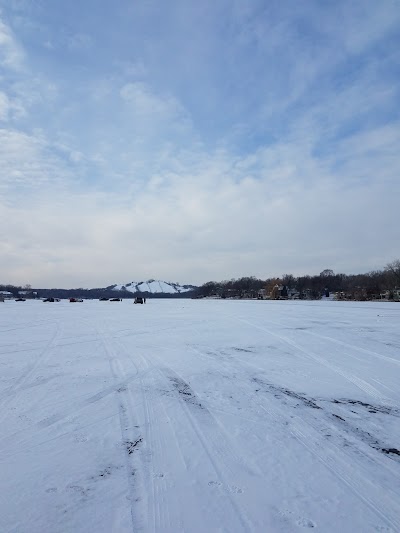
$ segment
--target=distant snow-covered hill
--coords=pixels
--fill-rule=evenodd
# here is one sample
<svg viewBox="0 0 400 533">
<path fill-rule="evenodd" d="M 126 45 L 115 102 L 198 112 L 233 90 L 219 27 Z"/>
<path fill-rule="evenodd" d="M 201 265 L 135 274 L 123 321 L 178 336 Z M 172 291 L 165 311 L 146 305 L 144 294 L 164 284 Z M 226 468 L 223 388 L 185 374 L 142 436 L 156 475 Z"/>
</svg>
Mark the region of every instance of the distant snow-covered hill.
<svg viewBox="0 0 400 533">
<path fill-rule="evenodd" d="M 174 294 L 183 293 L 194 290 L 196 287 L 192 285 L 182 285 L 175 283 L 158 280 L 151 279 L 145 282 L 137 282 L 133 281 L 122 285 L 113 285 L 108 288 L 117 291 L 126 291 L 134 293 L 141 292 L 145 292 L 155 294 Z"/>
</svg>

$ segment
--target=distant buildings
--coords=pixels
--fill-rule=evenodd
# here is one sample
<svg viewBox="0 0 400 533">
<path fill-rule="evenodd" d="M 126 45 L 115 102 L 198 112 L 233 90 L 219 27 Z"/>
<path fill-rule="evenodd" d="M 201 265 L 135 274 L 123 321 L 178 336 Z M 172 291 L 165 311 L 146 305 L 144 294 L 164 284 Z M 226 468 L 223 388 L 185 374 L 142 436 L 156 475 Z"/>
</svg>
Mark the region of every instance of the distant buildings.
<svg viewBox="0 0 400 533">
<path fill-rule="evenodd" d="M 37 298 L 39 294 L 35 291 L 29 290 L 23 290 L 15 291 L 14 293 L 9 291 L 3 290 L 0 291 L 0 296 L 3 300 L 2 301 L 6 299 L 11 299 L 20 297 L 25 298 Z"/>
<path fill-rule="evenodd" d="M 5 299 L 9 299 L 13 298 L 13 294 L 11 292 L 7 291 L 0 291 L 0 299 L 1 297 L 3 302 L 4 300 Z"/>
<path fill-rule="evenodd" d="M 300 292 L 293 288 L 290 288 L 285 285 L 274 284 L 271 290 L 269 290 L 266 288 L 260 289 L 257 294 L 257 299 L 263 300 L 268 299 L 275 300 L 298 299 L 302 298 Z"/>
</svg>

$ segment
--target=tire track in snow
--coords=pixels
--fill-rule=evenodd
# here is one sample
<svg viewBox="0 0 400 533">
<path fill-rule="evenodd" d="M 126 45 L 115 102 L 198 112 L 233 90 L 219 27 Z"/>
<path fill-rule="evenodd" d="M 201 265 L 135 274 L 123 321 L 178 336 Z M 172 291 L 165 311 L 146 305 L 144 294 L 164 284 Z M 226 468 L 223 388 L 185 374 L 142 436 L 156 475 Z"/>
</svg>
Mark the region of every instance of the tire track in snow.
<svg viewBox="0 0 400 533">
<path fill-rule="evenodd" d="M 168 498 L 166 498 L 167 488 L 163 474 L 154 468 L 154 457 L 163 455 L 163 449 L 166 444 L 164 437 L 160 430 L 160 427 L 154 427 L 153 421 L 158 421 L 158 417 L 154 409 L 154 394 L 149 400 L 148 395 L 147 388 L 142 380 L 141 389 L 143 394 L 145 419 L 147 423 L 146 437 L 151 444 L 151 460 L 148 467 L 147 484 L 147 488 L 151 495 L 150 503 L 152 507 L 148 509 L 148 528 L 152 523 L 152 531 L 156 533 L 164 530 L 168 531 L 179 530 L 179 517 L 177 521 L 178 524 L 173 525 L 171 518 L 169 507 Z M 157 478 L 155 476 L 162 476 Z"/>
<path fill-rule="evenodd" d="M 350 348 L 358 352 L 367 354 L 375 357 L 389 362 L 396 365 L 400 366 L 400 360 L 381 354 L 371 350 L 336 339 L 316 332 L 305 329 L 306 330 L 299 330 L 302 334 L 314 336 L 322 339 L 327 340 L 333 343 L 341 346 Z M 280 327 L 285 327 L 285 324 L 280 323 L 269 319 L 265 319 L 268 323 L 273 324 Z M 348 354 L 350 357 L 352 355 Z"/>
<path fill-rule="evenodd" d="M 357 447 L 357 453 L 363 455 L 368 462 L 372 462 L 378 464 L 380 468 L 384 468 L 393 476 L 393 465 L 388 463 L 387 459 L 376 455 L 375 451 L 379 451 L 378 447 L 373 446 L 367 441 L 361 440 L 361 446 L 366 446 L 365 451 Z M 346 436 L 344 436 L 343 431 L 335 425 L 332 425 L 332 420 L 327 418 L 330 433 L 334 432 L 341 440 L 349 440 L 354 444 L 359 446 L 360 440 L 360 436 L 363 432 L 356 427 L 354 434 L 358 435 L 358 440 L 352 432 L 352 427 L 349 428 L 350 434 L 346 430 Z M 197 349 L 196 350 L 197 353 L 207 359 L 213 361 L 214 365 L 219 364 L 223 370 L 228 371 L 232 369 L 225 361 L 221 362 L 222 359 L 213 357 L 208 353 L 204 353 Z M 265 373 L 265 367 L 261 367 L 244 359 L 235 354 L 235 361 L 241 361 L 243 369 L 249 370 L 251 368 L 258 372 Z M 307 398 L 295 393 L 289 394 L 283 390 L 282 394 L 290 396 L 307 405 Z M 235 376 L 235 382 L 239 384 L 247 384 L 250 377 L 246 379 L 239 379 Z M 234 416 L 239 416 L 238 414 L 211 407 L 211 410 L 215 410 L 227 414 Z M 322 432 L 323 427 L 311 424 L 317 431 Z M 270 388 L 271 384 L 265 381 L 264 386 Z M 374 438 L 365 431 L 365 437 Z M 213 349 L 208 347 L 210 353 L 213 353 Z M 222 352 L 215 353 L 220 357 Z M 256 423 L 260 425 L 260 421 L 252 421 Z M 223 372 L 218 372 L 223 376 Z M 279 387 L 276 391 L 280 392 Z M 325 409 L 322 410 L 326 415 Z M 379 412 L 379 406 L 376 407 Z M 386 405 L 381 407 L 385 409 Z M 373 453 L 370 448 L 374 449 Z M 333 413 L 328 413 L 332 416 Z"/>
<path fill-rule="evenodd" d="M 142 380 L 146 373 L 149 381 L 155 381 L 152 376 L 154 372 L 154 368 L 151 362 L 137 352 L 134 360 L 130 351 L 120 339 L 115 341 L 122 350 L 133 365 L 149 369 L 146 371 L 142 371 L 140 379 L 140 388 L 144 415 L 145 443 L 151 443 L 151 449 L 145 450 L 150 454 L 151 460 L 147 468 L 143 464 L 143 471 L 147 471 L 147 476 L 143 475 L 143 482 L 147 487 L 148 500 L 147 513 L 147 522 L 146 526 L 156 533 L 160 531 L 177 531 L 181 530 L 181 524 L 178 516 L 174 516 L 174 520 L 172 522 L 168 501 L 172 497 L 166 498 L 167 488 L 165 479 L 154 466 L 153 462 L 156 455 L 163 457 L 163 451 L 166 445 L 165 439 L 158 426 L 154 429 L 153 421 L 158 421 L 159 419 L 154 409 L 154 399 L 159 401 L 160 395 L 154 394 L 155 386 L 149 388 Z M 179 509 L 178 503 L 174 509 Z M 115 335 L 111 336 L 115 339 Z"/>
<path fill-rule="evenodd" d="M 265 368 L 256 365 L 235 355 L 235 362 L 240 362 L 243 375 L 248 377 L 239 379 L 235 376 L 235 383 L 247 386 L 251 379 L 266 387 L 270 388 L 271 384 L 257 378 L 252 378 L 248 370 L 252 369 L 257 372 L 257 375 L 265 373 Z M 372 462 L 385 469 L 393 476 L 393 465 L 387 462 L 387 458 L 384 458 L 371 451 L 369 444 L 365 451 L 357 447 L 357 453 L 364 456 L 368 462 Z M 232 371 L 232 366 L 229 366 L 225 361 L 217 360 L 209 355 L 202 352 L 196 349 L 196 352 L 208 359 L 213 361 L 214 365 L 219 364 L 221 368 L 227 372 Z M 330 418 L 325 419 L 329 424 L 329 432 L 333 432 L 342 439 L 345 439 L 341 431 L 337 426 L 333 426 Z M 300 394 L 293 393 L 288 396 L 309 405 L 308 399 Z M 306 423 L 312 426 L 316 431 L 321 432 L 325 428 L 308 420 Z M 350 460 L 353 460 L 351 454 L 347 453 L 345 449 L 341 449 L 341 452 L 349 456 Z M 274 387 L 272 393 L 280 392 L 280 387 Z M 225 411 L 220 411 L 235 416 L 239 415 Z M 321 412 L 325 414 L 325 409 L 321 408 Z M 346 434 L 346 439 L 353 438 Z M 260 424 L 260 421 L 254 421 L 252 422 Z M 376 447 L 373 451 L 379 451 Z M 282 393 L 287 394 L 283 389 Z M 318 400 L 311 400 L 312 403 Z M 217 355 L 221 355 L 220 351 Z M 283 416 L 288 416 L 284 414 Z"/>
<path fill-rule="evenodd" d="M 10 414 L 5 409 L 10 403 L 18 397 L 18 393 L 22 390 L 27 381 L 34 376 L 35 372 L 41 364 L 43 364 L 49 358 L 52 353 L 52 350 L 57 347 L 57 342 L 61 334 L 60 322 L 57 322 L 55 331 L 53 335 L 32 365 L 29 366 L 11 386 L 0 394 L 0 423 Z"/>
<path fill-rule="evenodd" d="M 360 353 L 364 353 L 396 365 L 400 366 L 400 360 L 387 356 L 371 350 L 336 339 L 307 329 L 300 329 L 292 328 L 298 331 L 302 333 L 302 334 L 314 336 L 322 339 L 327 340 L 333 343 L 341 346 L 350 348 Z M 287 325 L 272 320 L 264 318 L 264 320 L 273 325 L 281 327 L 285 327 Z M 350 354 L 345 354 L 351 357 L 355 357 Z"/>
<path fill-rule="evenodd" d="M 198 440 L 201 444 L 204 451 L 209 461 L 212 466 L 218 480 L 216 484 L 220 483 L 225 487 L 231 487 L 232 485 L 227 482 L 225 475 L 219 464 L 223 465 L 224 469 L 229 470 L 234 476 L 234 472 L 231 467 L 221 455 L 220 445 L 215 446 L 215 439 L 212 439 L 213 443 L 211 448 L 209 444 L 210 439 L 210 434 L 205 435 L 187 404 L 181 400 L 180 403 L 181 409 L 185 415 L 190 425 L 197 436 Z M 226 491 L 226 496 L 229 501 L 233 511 L 242 527 L 242 531 L 252 531 L 253 529 L 251 522 L 244 510 L 233 497 L 230 491 Z M 220 464 L 214 459 L 217 455 L 221 462 Z M 241 491 L 241 489 L 236 490 Z"/>
<path fill-rule="evenodd" d="M 197 411 L 196 418 L 193 413 L 194 409 L 190 409 L 188 403 L 184 401 L 177 390 L 176 398 L 178 399 L 181 410 L 184 414 L 202 447 L 216 475 L 218 482 L 209 482 L 217 485 L 221 485 L 227 488 L 234 487 L 226 492 L 226 496 L 234 513 L 242 527 L 242 531 L 253 531 L 252 524 L 244 509 L 238 503 L 230 492 L 241 492 L 242 489 L 233 486 L 226 480 L 226 476 L 223 472 L 219 465 L 223 465 L 224 472 L 228 471 L 233 477 L 237 473 L 228 460 L 229 458 L 238 463 L 243 465 L 243 461 L 229 447 L 223 444 L 227 441 L 226 436 L 221 439 L 221 429 L 210 412 L 200 408 L 199 402 L 192 405 Z M 191 390 L 190 385 L 176 372 L 171 367 L 167 366 L 162 362 L 162 367 L 158 368 L 158 373 L 162 378 L 167 388 L 171 386 L 171 376 L 187 386 Z M 207 428 L 210 424 L 212 431 L 208 431 L 206 435 L 199 425 L 198 418 L 201 416 L 207 416 Z M 213 433 L 218 432 L 218 437 Z M 218 457 L 218 461 L 214 458 Z"/>
<path fill-rule="evenodd" d="M 230 437 L 218 420 L 213 415 L 204 404 L 203 400 L 199 398 L 182 376 L 170 366 L 165 364 L 165 361 L 155 354 L 154 356 L 159 362 L 158 370 L 162 376 L 168 380 L 168 385 L 171 386 L 171 377 L 175 382 L 175 388 L 178 388 L 177 384 L 181 383 L 183 387 L 187 387 L 193 397 L 194 403 L 201 404 L 203 415 L 208 417 L 207 425 L 214 430 L 209 437 L 213 442 L 215 448 L 218 452 L 219 456 L 224 459 L 230 457 L 235 465 L 240 464 L 250 475 L 254 475 L 256 467 L 250 465 L 244 461 L 242 455 L 237 452 L 234 445 L 230 443 Z M 188 344 L 189 349 L 198 355 L 204 355 L 201 351 Z M 158 345 L 154 348 L 160 348 Z M 167 347 L 165 350 L 169 350 Z"/>
<path fill-rule="evenodd" d="M 375 480 L 371 480 L 362 475 L 360 471 L 352 466 L 343 455 L 337 454 L 331 444 L 329 446 L 321 443 L 321 439 L 313 432 L 309 425 L 304 424 L 304 419 L 294 420 L 292 422 L 291 432 L 298 441 L 307 449 L 339 479 L 351 489 L 353 493 L 369 507 L 383 522 L 391 527 L 395 531 L 400 531 L 400 516 L 399 495 L 387 488 L 382 491 L 381 487 L 376 484 Z M 320 453 L 323 448 L 324 454 Z"/>
<path fill-rule="evenodd" d="M 182 519 L 181 505 L 173 489 L 168 491 L 167 478 L 163 476 L 159 477 L 159 468 L 155 469 L 153 462 L 158 457 L 158 465 L 164 463 L 164 468 L 168 464 L 165 458 L 165 450 L 171 448 L 171 440 L 166 438 L 166 431 L 173 439 L 173 445 L 176 450 L 178 459 L 188 474 L 192 471 L 185 455 L 180 441 L 181 433 L 177 434 L 175 429 L 176 417 L 171 418 L 162 395 L 171 388 L 171 375 L 179 381 L 184 381 L 171 367 L 165 366 L 165 362 L 153 353 L 151 358 L 140 353 L 135 353 L 135 363 L 140 359 L 145 364 L 151 366 L 154 371 L 146 376 L 146 384 L 142 379 L 142 390 L 144 401 L 147 431 L 146 436 L 152 447 L 150 451 L 152 458 L 149 467 L 147 487 L 152 496 L 148 527 L 152 526 L 151 531 L 185 531 Z M 222 462 L 229 455 L 226 447 L 221 453 L 222 440 L 216 440 L 214 451 L 219 450 L 217 454 Z M 163 420 L 167 424 L 160 430 L 160 412 L 162 412 Z M 127 355 L 131 357 L 129 350 L 120 342 Z M 161 347 L 146 344 L 147 348 L 159 349 Z M 153 359 L 157 360 L 161 366 L 160 368 L 154 365 Z M 178 394 L 173 394 L 173 399 L 181 400 Z M 209 452 L 202 446 L 205 454 L 210 457 Z M 236 457 L 237 462 L 241 463 L 241 458 Z M 157 374 L 162 381 L 156 379 Z M 185 427 L 180 422 L 179 427 Z M 174 510 L 171 514 L 171 505 Z M 156 420 L 156 426 L 152 422 Z M 201 521 L 201 515 L 197 518 Z"/>
<path fill-rule="evenodd" d="M 140 374 L 129 375 L 123 380 L 103 389 L 96 393 L 89 396 L 85 395 L 84 399 L 80 399 L 74 402 L 67 408 L 43 419 L 30 426 L 28 426 L 11 434 L 0 438 L 0 443 L 7 443 L 0 448 L 2 452 L 9 447 L 15 448 L 15 444 L 22 445 L 32 443 L 32 438 L 46 431 L 54 425 L 67 420 L 71 417 L 74 417 L 87 407 L 111 395 L 116 393 L 134 381 L 138 381 L 152 369 L 148 369 Z M 15 440 L 18 435 L 22 434 L 25 435 L 34 429 L 34 434 L 20 441 Z M 50 438 L 39 443 L 35 443 L 30 447 L 35 447 L 54 439 Z M 26 451 L 26 449 L 12 452 L 9 456 Z M 61 434 L 63 435 L 69 434 L 68 432 Z M 54 437 L 58 439 L 61 435 Z M 77 431 L 73 429 L 71 432 Z M 70 401 L 68 398 L 66 401 Z"/>
<path fill-rule="evenodd" d="M 259 399 L 253 398 L 253 402 L 266 412 L 270 420 L 279 426 L 286 424 L 290 432 L 302 446 L 310 452 L 359 498 L 385 523 L 393 527 L 395 531 L 400 531 L 400 513 L 399 496 L 388 486 L 383 486 L 372 476 L 368 475 L 364 464 L 355 456 L 349 454 L 343 449 L 321 437 L 319 428 L 303 417 L 297 416 L 293 418 L 289 417 L 287 411 L 275 408 L 270 400 L 267 404 Z M 374 457 L 373 461 L 393 475 L 393 467 L 382 460 Z M 252 367 L 258 370 L 265 370 L 238 358 L 234 359 L 243 363 L 241 368 Z M 364 456 L 370 461 L 372 456 L 358 449 L 357 452 Z M 224 368 L 224 363 L 218 362 Z M 323 449 L 325 454 L 320 454 Z M 228 370 L 227 364 L 224 370 Z M 372 497 L 368 492 L 373 493 Z"/>
<path fill-rule="evenodd" d="M 350 373 L 343 370 L 332 363 L 327 361 L 315 353 L 302 347 L 295 342 L 282 335 L 280 335 L 262 326 L 253 323 L 247 320 L 241 318 L 231 317 L 238 321 L 246 324 L 256 329 L 263 331 L 268 334 L 275 337 L 288 344 L 303 354 L 308 358 L 313 360 L 328 368 L 353 384 L 367 394 L 376 400 L 394 407 L 398 408 L 397 404 L 391 399 L 381 393 L 369 383 L 362 379 Z"/>
<path fill-rule="evenodd" d="M 315 336 L 341 346 L 350 348 L 353 350 L 373 356 L 389 362 L 396 365 L 400 366 L 400 360 L 395 359 L 378 353 L 364 348 L 347 343 L 338 339 L 335 339 L 328 336 L 322 335 L 318 333 L 307 330 L 302 331 L 302 333 L 309 335 Z"/>
<path fill-rule="evenodd" d="M 230 439 L 228 435 L 205 405 L 199 399 L 194 391 L 188 394 L 192 394 L 195 401 L 194 405 L 201 406 L 202 411 L 201 416 L 206 419 L 207 427 L 212 430 L 207 438 L 211 443 L 216 456 L 224 463 L 227 463 L 227 457 L 231 463 L 226 465 L 231 475 L 235 475 L 236 466 L 239 465 L 251 475 L 255 474 L 254 469 L 250 467 L 234 449 L 230 442 Z M 175 383 L 175 388 L 178 393 L 175 397 L 181 399 L 179 390 L 176 386 L 177 383 L 186 387 L 190 392 L 192 390 L 189 384 L 183 379 L 181 375 L 176 372 L 170 367 L 160 367 L 159 372 L 171 382 L 171 376 Z M 235 465 L 233 470 L 231 464 Z M 184 401 L 190 404 L 191 402 Z"/>
<path fill-rule="evenodd" d="M 202 448 L 211 466 L 215 473 L 218 482 L 210 481 L 209 485 L 221 486 L 226 489 L 224 493 L 229 502 L 231 509 L 234 513 L 242 527 L 241 531 L 253 531 L 253 526 L 245 511 L 238 503 L 232 493 L 241 493 L 241 489 L 227 482 L 226 478 L 226 474 L 223 474 L 219 464 L 223 465 L 224 472 L 229 472 L 232 477 L 235 477 L 238 463 L 245 468 L 247 474 L 254 475 L 254 473 L 247 463 L 227 444 L 229 438 L 223 431 L 220 425 L 209 411 L 199 407 L 200 402 L 194 392 L 195 402 L 193 405 L 197 412 L 198 417 L 195 417 L 187 402 L 183 401 L 182 396 L 175 387 L 175 393 L 173 396 L 179 403 L 180 409 L 183 413 Z M 165 361 L 153 353 L 152 357 L 159 361 L 160 366 L 156 368 L 156 372 L 160 376 L 164 391 L 171 389 L 171 378 L 191 389 L 189 384 L 174 370 L 165 364 Z M 196 419 L 201 416 L 206 418 L 206 427 L 212 429 L 206 433 L 200 428 Z M 180 448 L 179 440 L 176 436 L 176 442 L 187 469 L 187 464 L 183 454 Z M 147 356 L 140 356 L 152 364 Z M 171 421 L 164 404 L 163 403 L 165 413 Z M 158 345 L 153 348 L 160 348 Z"/>
<path fill-rule="evenodd" d="M 124 452 L 125 466 L 129 496 L 130 511 L 132 523 L 132 531 L 134 532 L 142 528 L 144 523 L 143 514 L 139 509 L 140 497 L 144 490 L 140 491 L 141 477 L 138 473 L 141 468 L 140 463 L 137 458 L 137 452 L 139 452 L 143 439 L 138 429 L 139 429 L 134 417 L 134 409 L 127 389 L 122 388 L 117 392 L 118 396 L 117 400 L 118 406 L 119 421 L 122 443 L 125 449 Z M 110 369 L 113 379 L 117 383 L 126 379 L 126 374 L 107 336 L 98 327 L 96 329 L 103 345 L 109 361 Z"/>
<path fill-rule="evenodd" d="M 354 456 L 350 456 L 341 448 L 321 437 L 318 430 L 303 417 L 288 418 L 283 409 L 277 410 L 269 402 L 267 406 L 261 401 L 256 402 L 276 424 L 282 424 L 282 420 L 286 420 L 290 432 L 302 446 L 312 454 L 342 482 L 384 522 L 396 531 L 400 531 L 400 513 L 399 496 L 388 486 L 383 487 L 373 476 L 366 476 L 365 465 Z"/>
<path fill-rule="evenodd" d="M 24 441 L 20 441 L 16 444 L 20 444 L 22 443 L 27 445 L 27 447 L 16 450 L 11 453 L 2 455 L 0 461 L 3 462 L 9 458 L 22 453 L 30 452 L 31 450 L 69 435 L 72 433 L 76 433 L 85 429 L 89 427 L 94 426 L 106 420 L 113 418 L 114 416 L 118 416 L 118 413 L 113 413 L 113 414 L 103 418 L 94 421 L 88 424 L 83 425 L 76 428 L 72 430 L 65 432 L 49 438 L 37 443 L 32 443 L 31 439 Z M 0 451 L 3 452 L 3 449 Z"/>
<path fill-rule="evenodd" d="M 17 330 L 38 327 L 49 324 L 49 322 L 58 322 L 53 319 L 49 320 L 51 321 L 43 321 L 32 324 L 23 324 L 19 325 L 16 327 L 5 329 L 6 328 L 0 329 L 0 333 L 12 331 L 16 331 Z"/>
</svg>

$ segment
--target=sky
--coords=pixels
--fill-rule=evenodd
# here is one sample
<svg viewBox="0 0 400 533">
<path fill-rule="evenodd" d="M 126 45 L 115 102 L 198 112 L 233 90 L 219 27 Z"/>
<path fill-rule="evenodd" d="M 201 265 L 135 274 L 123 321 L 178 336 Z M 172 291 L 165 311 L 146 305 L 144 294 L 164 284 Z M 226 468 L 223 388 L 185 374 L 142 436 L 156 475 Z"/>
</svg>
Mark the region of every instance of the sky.
<svg viewBox="0 0 400 533">
<path fill-rule="evenodd" d="M 153 278 L 193 284 L 252 275 L 264 278 L 286 274 L 314 274 L 328 268 L 335 272 L 356 273 L 377 269 L 400 256 L 400 0 L 307 0 L 206 0 L 199 2 L 184 0 L 68 0 L 0 0 L 0 283 L 30 284 L 34 287 L 98 287 Z"/>
</svg>

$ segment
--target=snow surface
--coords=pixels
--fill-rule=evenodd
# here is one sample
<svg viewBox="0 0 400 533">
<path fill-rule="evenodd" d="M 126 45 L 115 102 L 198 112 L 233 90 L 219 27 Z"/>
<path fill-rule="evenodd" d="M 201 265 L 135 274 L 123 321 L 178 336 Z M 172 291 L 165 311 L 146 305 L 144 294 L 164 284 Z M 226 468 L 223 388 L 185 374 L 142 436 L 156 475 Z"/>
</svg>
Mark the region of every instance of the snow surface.
<svg viewBox="0 0 400 533">
<path fill-rule="evenodd" d="M 159 280 L 149 280 L 146 282 L 136 282 L 132 281 L 125 285 L 116 285 L 112 290 L 125 290 L 133 293 L 138 292 L 148 292 L 154 294 L 174 294 L 187 292 L 193 290 L 193 287 L 185 287 L 178 284 L 172 283 L 167 282 Z"/>
<path fill-rule="evenodd" d="M 67 532 L 292 532 L 313 529 L 323 532 L 400 532 L 400 416 L 400 304 L 392 303 L 229 301 L 219 300 L 151 300 L 145 305 L 91 301 L 79 304 L 33 301 L 0 303 L 0 531 L 20 533 Z"/>
</svg>

